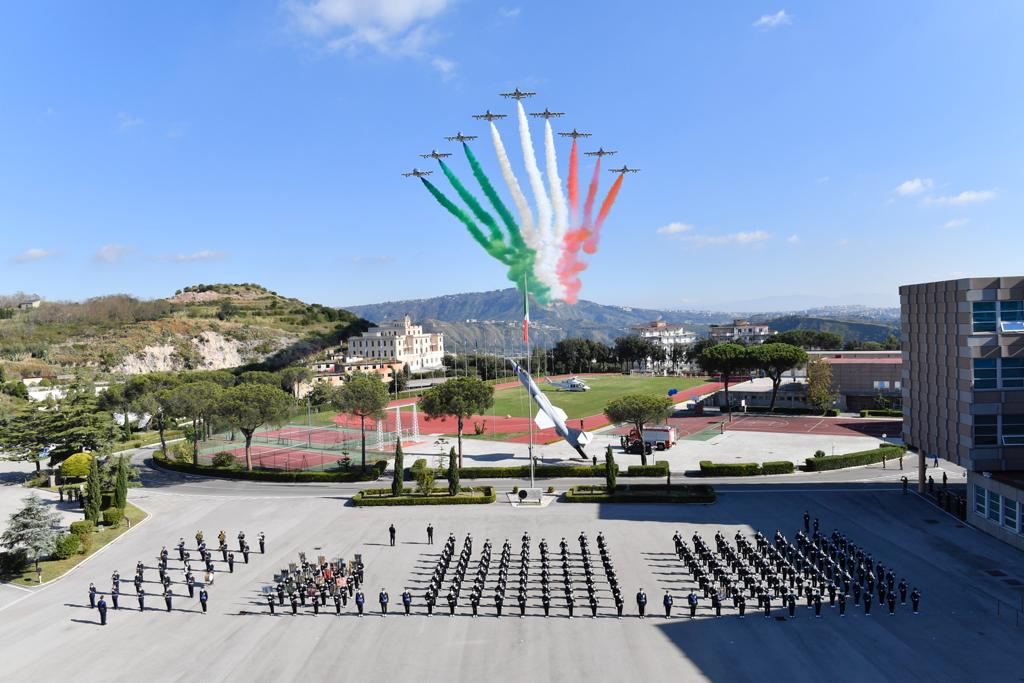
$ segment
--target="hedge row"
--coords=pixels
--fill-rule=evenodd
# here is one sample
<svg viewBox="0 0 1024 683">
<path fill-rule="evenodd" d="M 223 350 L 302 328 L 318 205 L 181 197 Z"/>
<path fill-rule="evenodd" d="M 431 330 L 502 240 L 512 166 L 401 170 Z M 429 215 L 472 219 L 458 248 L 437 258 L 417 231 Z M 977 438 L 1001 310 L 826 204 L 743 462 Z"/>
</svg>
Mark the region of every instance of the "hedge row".
<svg viewBox="0 0 1024 683">
<path fill-rule="evenodd" d="M 567 465 L 539 465 L 534 468 L 534 475 L 538 478 L 559 478 L 566 477 L 589 478 L 605 478 L 607 467 L 603 464 L 595 466 L 589 465 Z M 521 479 L 529 478 L 530 474 L 529 464 L 509 467 L 468 467 L 460 468 L 460 479 L 516 478 Z M 624 474 L 616 464 L 616 471 L 620 476 L 631 477 L 664 477 L 668 475 L 670 464 L 666 461 L 658 461 L 652 465 L 630 465 Z M 418 459 L 409 469 L 406 479 L 414 479 L 417 471 L 427 466 L 425 459 Z"/>
<path fill-rule="evenodd" d="M 805 469 L 809 471 L 821 471 L 839 469 L 864 465 L 880 462 L 884 459 L 897 459 L 903 456 L 906 450 L 905 446 L 893 445 L 887 445 L 874 449 L 841 455 L 807 458 Z"/>
<path fill-rule="evenodd" d="M 454 496 L 431 496 L 415 495 L 414 489 L 405 487 L 401 497 L 393 497 L 390 489 L 367 489 L 359 492 L 352 498 L 354 506 L 400 506 L 423 505 L 448 505 L 489 504 L 496 501 L 495 487 L 487 486 L 481 487 L 466 487 L 461 489 L 463 493 L 482 493 L 478 496 L 468 496 L 462 495 Z M 443 491 L 447 494 L 447 489 L 435 488 L 434 491 Z"/>
<path fill-rule="evenodd" d="M 752 476 L 776 474 L 788 474 L 794 472 L 796 466 L 790 461 L 772 461 L 761 463 L 715 463 L 708 461 L 700 461 L 700 476 Z"/>
<path fill-rule="evenodd" d="M 154 461 L 159 467 L 186 473 L 232 479 L 277 482 L 309 483 L 314 482 L 347 482 L 372 481 L 380 477 L 387 466 L 387 461 L 382 460 L 368 466 L 365 473 L 357 467 L 353 467 L 348 470 L 325 472 L 294 472 L 279 470 L 267 470 L 259 469 L 251 471 L 235 468 L 219 468 L 175 462 L 163 457 L 158 450 L 154 455 Z"/>
<path fill-rule="evenodd" d="M 664 485 L 621 485 L 616 487 L 614 493 L 609 494 L 604 486 L 573 486 L 565 493 L 565 501 L 576 503 L 661 503 L 706 504 L 715 502 L 716 496 L 714 489 L 706 485 L 673 485 L 667 493 Z"/>
<path fill-rule="evenodd" d="M 902 417 L 903 413 L 902 410 L 896 409 L 867 409 L 859 411 L 860 417 Z"/>
</svg>

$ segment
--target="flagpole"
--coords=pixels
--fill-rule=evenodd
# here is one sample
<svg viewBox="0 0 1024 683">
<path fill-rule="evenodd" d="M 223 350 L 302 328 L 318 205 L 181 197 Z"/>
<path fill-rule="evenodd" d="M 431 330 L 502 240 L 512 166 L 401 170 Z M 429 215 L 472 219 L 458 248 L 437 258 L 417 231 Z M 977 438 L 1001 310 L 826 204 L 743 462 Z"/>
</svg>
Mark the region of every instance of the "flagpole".
<svg viewBox="0 0 1024 683">
<path fill-rule="evenodd" d="M 524 335 L 526 346 L 526 352 L 527 374 L 532 378 L 531 369 L 531 360 L 529 336 L 528 293 L 528 281 L 524 274 Z M 528 450 L 530 462 L 530 487 L 535 489 L 535 467 L 533 451 L 534 443 L 532 412 L 532 406 L 528 401 L 528 412 L 527 416 L 529 425 L 529 445 Z"/>
</svg>

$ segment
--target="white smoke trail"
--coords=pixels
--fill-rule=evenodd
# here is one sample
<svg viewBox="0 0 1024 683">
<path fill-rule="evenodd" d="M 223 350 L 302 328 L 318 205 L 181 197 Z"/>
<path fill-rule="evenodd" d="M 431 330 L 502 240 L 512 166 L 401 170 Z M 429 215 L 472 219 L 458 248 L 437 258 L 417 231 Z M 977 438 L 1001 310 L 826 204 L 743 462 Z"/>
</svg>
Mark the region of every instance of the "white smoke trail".
<svg viewBox="0 0 1024 683">
<path fill-rule="evenodd" d="M 521 101 L 517 100 L 517 108 L 520 139 L 526 172 L 537 207 L 537 227 L 539 250 L 536 271 L 537 277 L 555 292 L 561 287 L 557 275 L 557 262 L 551 267 L 551 257 L 546 253 L 552 249 L 552 206 L 545 189 L 543 179 L 537 163 L 526 113 Z"/>
<path fill-rule="evenodd" d="M 558 171 L 556 154 L 553 133 L 550 119 L 545 119 L 545 142 L 546 170 L 553 209 L 554 219 L 550 243 L 551 249 L 544 248 L 545 267 L 554 272 L 559 283 L 556 289 L 552 293 L 560 299 L 564 298 L 564 287 L 557 275 L 558 264 L 565 236 L 568 229 L 568 208 Z"/>
<path fill-rule="evenodd" d="M 536 251 L 539 245 L 537 233 L 534 228 L 534 221 L 532 211 L 513 171 L 499 132 L 492 120 L 490 126 L 492 139 L 502 175 L 505 181 L 517 210 L 519 217 L 519 228 L 524 242 L 532 249 Z"/>
</svg>

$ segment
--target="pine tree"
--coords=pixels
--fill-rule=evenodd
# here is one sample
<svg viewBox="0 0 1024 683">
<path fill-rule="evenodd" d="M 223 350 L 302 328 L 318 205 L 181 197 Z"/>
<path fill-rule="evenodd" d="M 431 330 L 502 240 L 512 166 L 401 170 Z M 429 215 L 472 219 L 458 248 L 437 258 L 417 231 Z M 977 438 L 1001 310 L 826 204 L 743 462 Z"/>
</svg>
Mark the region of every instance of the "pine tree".
<svg viewBox="0 0 1024 683">
<path fill-rule="evenodd" d="M 113 502 L 114 507 L 124 510 L 127 500 L 128 476 L 128 465 L 126 456 L 123 456 L 118 459 L 116 471 L 116 476 L 114 484 L 114 495 Z"/>
<path fill-rule="evenodd" d="M 606 489 L 608 494 L 613 494 L 616 486 L 616 477 L 617 479 L 616 465 L 611 444 L 606 449 L 605 459 L 606 471 Z"/>
<path fill-rule="evenodd" d="M 400 496 L 403 490 L 404 468 L 404 456 L 400 439 L 396 440 L 396 446 L 394 462 L 394 473 L 392 485 L 392 496 Z"/>
<path fill-rule="evenodd" d="M 86 481 L 85 489 L 87 498 L 85 508 L 85 519 L 91 521 L 95 524 L 99 524 L 102 498 L 102 491 L 98 459 L 99 458 L 93 457 L 90 462 L 89 471 Z"/>
<path fill-rule="evenodd" d="M 57 528 L 60 522 L 60 516 L 55 512 L 50 510 L 36 494 L 25 497 L 23 508 L 10 516 L 8 527 L 0 538 L 0 544 L 9 549 L 13 549 L 20 546 L 28 550 L 38 570 L 39 560 L 53 552 L 58 533 Z"/>
<path fill-rule="evenodd" d="M 455 448 L 452 446 L 449 456 L 449 464 L 447 476 L 449 492 L 450 496 L 456 496 L 460 491 L 460 485 L 458 461 L 458 457 Z"/>
</svg>

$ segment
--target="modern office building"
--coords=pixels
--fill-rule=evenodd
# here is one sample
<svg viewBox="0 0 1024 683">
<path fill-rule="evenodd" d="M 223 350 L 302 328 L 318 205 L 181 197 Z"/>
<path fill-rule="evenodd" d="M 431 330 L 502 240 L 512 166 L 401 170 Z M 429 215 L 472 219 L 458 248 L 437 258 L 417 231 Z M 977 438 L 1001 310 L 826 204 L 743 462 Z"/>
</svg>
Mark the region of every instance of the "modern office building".
<svg viewBox="0 0 1024 683">
<path fill-rule="evenodd" d="M 924 487 L 924 458 L 937 455 L 967 468 L 969 522 L 978 528 L 1024 549 L 1024 418 L 1024 276 L 962 279 L 910 285 L 900 287 L 903 366 L 903 437 L 908 446 L 919 453 L 919 487 Z"/>
</svg>

